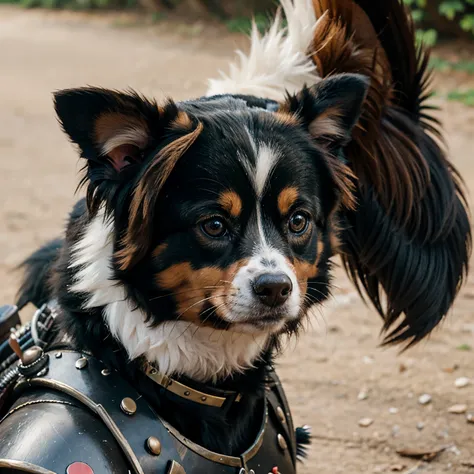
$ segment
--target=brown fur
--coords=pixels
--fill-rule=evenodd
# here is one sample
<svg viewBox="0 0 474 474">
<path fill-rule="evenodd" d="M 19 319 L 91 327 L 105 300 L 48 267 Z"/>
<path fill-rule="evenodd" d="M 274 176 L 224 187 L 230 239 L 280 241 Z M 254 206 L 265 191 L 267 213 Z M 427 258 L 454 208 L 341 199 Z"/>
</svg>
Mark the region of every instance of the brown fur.
<svg viewBox="0 0 474 474">
<path fill-rule="evenodd" d="M 149 239 L 147 226 L 149 222 L 149 212 L 156 203 L 159 193 L 170 175 L 180 157 L 190 148 L 201 132 L 203 127 L 202 123 L 198 123 L 193 131 L 177 139 L 162 149 L 144 175 L 133 196 L 130 208 L 130 219 L 128 228 L 122 242 L 123 246 L 115 255 L 120 269 L 125 270 L 131 267 L 136 261 L 149 250 Z"/>
<path fill-rule="evenodd" d="M 177 304 L 177 318 L 203 325 L 211 325 L 206 322 L 206 317 L 215 314 L 220 317 L 225 314 L 233 295 L 235 291 L 231 284 L 232 279 L 240 268 L 247 263 L 247 260 L 239 260 L 226 269 L 214 267 L 208 267 L 196 270 L 187 262 L 180 263 L 172 266 L 156 275 L 156 282 L 160 288 L 169 290 L 173 294 Z M 213 305 L 214 309 L 204 313 L 201 320 L 201 313 L 206 306 Z"/>
<path fill-rule="evenodd" d="M 300 289 L 302 295 L 306 295 L 308 283 L 308 279 L 312 279 L 317 276 L 319 271 L 318 266 L 320 258 L 324 249 L 324 244 L 320 239 L 317 244 L 317 249 L 318 251 L 316 259 L 313 263 L 306 261 L 296 259 L 292 262 L 288 262 L 290 266 L 294 269 Z"/>
<path fill-rule="evenodd" d="M 223 209 L 230 215 L 235 218 L 239 217 L 241 213 L 242 209 L 242 201 L 239 195 L 234 191 L 230 190 L 223 193 L 219 196 L 218 202 Z"/>
<path fill-rule="evenodd" d="M 298 198 L 298 192 L 297 188 L 293 187 L 288 187 L 283 189 L 280 193 L 278 197 L 278 208 L 281 215 L 284 216 L 287 214 Z"/>
<path fill-rule="evenodd" d="M 428 168 L 416 146 L 383 119 L 388 107 L 394 106 L 391 69 L 386 57 L 383 53 L 373 27 L 363 11 L 350 0 L 313 0 L 317 16 L 325 13 L 318 23 L 314 35 L 312 58 L 322 78 L 335 73 L 356 73 L 363 74 L 371 78 L 371 84 L 361 119 L 353 134 L 353 140 L 346 151 L 361 186 L 373 185 L 381 201 L 388 209 L 393 208 L 400 222 L 405 222 L 414 214 L 419 214 L 417 207 L 430 182 Z M 404 34 L 412 35 L 414 31 L 408 31 Z"/>
</svg>

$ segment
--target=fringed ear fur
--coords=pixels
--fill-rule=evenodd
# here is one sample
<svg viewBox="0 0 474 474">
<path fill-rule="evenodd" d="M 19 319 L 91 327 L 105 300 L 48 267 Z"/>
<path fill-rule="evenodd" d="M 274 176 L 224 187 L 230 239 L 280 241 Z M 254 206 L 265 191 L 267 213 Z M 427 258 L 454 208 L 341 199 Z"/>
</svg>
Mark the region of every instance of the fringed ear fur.
<svg viewBox="0 0 474 474">
<path fill-rule="evenodd" d="M 55 94 L 55 108 L 62 127 L 73 143 L 79 147 L 81 156 L 87 160 L 85 177 L 82 182 L 87 185 L 87 201 L 90 214 L 96 213 L 101 206 L 114 215 L 117 229 L 123 229 L 116 256 L 118 267 L 122 270 L 130 269 L 146 252 L 150 244 L 153 208 L 161 189 L 179 159 L 193 143 L 202 130 L 202 125 L 169 100 L 163 107 L 132 92 L 124 93 L 98 88 L 81 88 L 61 91 Z M 146 169 L 142 164 L 146 160 Z"/>
<path fill-rule="evenodd" d="M 321 144 L 326 144 L 331 148 L 339 149 L 344 146 L 350 141 L 352 130 L 359 118 L 369 85 L 369 79 L 363 76 L 355 74 L 340 74 L 321 81 L 310 88 L 305 88 L 296 95 L 288 96 L 286 103 L 279 109 L 283 112 L 292 113 L 298 116 L 303 125 L 307 128 L 312 137 Z"/>
<path fill-rule="evenodd" d="M 429 53 L 415 46 L 414 29 L 401 0 L 386 0 L 379 2 L 368 0 L 313 0 L 317 15 L 324 14 L 316 27 L 310 53 L 321 77 L 339 73 L 361 73 L 372 80 L 361 117 L 345 150 L 348 163 L 357 178 L 357 210 L 341 212 L 342 256 L 347 270 L 358 288 L 365 291 L 384 320 L 385 343 L 415 344 L 432 331 L 448 312 L 466 275 L 471 251 L 471 235 L 468 208 L 459 176 L 440 145 L 439 122 L 427 112 L 431 107 L 426 104 L 431 73 L 427 68 Z"/>
<path fill-rule="evenodd" d="M 297 94 L 288 96 L 286 101 L 279 109 L 278 113 L 289 114 L 296 117 L 302 126 L 306 128 L 317 144 L 325 148 L 327 164 L 340 198 L 339 200 L 343 207 L 350 209 L 355 209 L 354 186 L 355 176 L 349 167 L 345 163 L 341 151 L 345 145 L 350 142 L 353 128 L 358 122 L 369 85 L 369 79 L 361 75 L 353 74 L 341 74 L 322 80 L 310 88 L 305 88 Z"/>
</svg>

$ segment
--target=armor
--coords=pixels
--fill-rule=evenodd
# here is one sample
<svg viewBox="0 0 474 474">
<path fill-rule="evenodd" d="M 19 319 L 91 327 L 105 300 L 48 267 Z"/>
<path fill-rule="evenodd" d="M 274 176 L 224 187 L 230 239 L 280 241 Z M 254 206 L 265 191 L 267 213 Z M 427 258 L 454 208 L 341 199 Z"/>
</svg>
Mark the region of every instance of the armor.
<svg viewBox="0 0 474 474">
<path fill-rule="evenodd" d="M 280 382 L 273 368 L 269 368 L 261 414 L 261 427 L 253 445 L 239 456 L 227 456 L 212 452 L 185 438 L 156 413 L 141 394 L 116 371 L 111 369 L 91 355 L 68 349 L 55 351 L 34 346 L 25 351 L 17 367 L 18 373 L 15 382 L 10 385 L 8 394 L 3 393 L 4 404 L 0 424 L 0 472 L 11 473 L 26 472 L 48 474 L 54 473 L 81 474 L 118 473 L 151 474 L 266 474 L 270 473 L 291 474 L 296 473 L 297 449 L 295 432 L 287 401 Z"/>
</svg>

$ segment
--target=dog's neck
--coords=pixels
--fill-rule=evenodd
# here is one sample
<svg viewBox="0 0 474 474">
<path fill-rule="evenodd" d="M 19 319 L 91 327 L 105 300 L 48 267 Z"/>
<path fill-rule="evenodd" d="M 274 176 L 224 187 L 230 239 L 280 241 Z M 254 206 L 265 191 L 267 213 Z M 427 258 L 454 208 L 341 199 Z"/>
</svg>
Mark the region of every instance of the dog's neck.
<svg viewBox="0 0 474 474">
<path fill-rule="evenodd" d="M 199 382 L 214 382 L 241 372 L 252 366 L 265 350 L 268 342 L 268 336 L 239 333 L 198 326 L 186 321 L 166 321 L 153 328 L 145 321 L 146 315 L 126 295 L 125 287 L 114 278 L 111 261 L 113 253 L 113 220 L 104 218 L 104 214 L 100 213 L 88 223 L 86 230 L 73 245 L 69 267 L 74 273 L 74 282 L 69 289 L 70 292 L 88 295 L 83 309 L 92 310 L 101 307 L 104 320 L 112 334 L 124 348 L 131 360 L 141 357 L 156 365 L 163 374 L 170 375 L 184 375 Z"/>
</svg>

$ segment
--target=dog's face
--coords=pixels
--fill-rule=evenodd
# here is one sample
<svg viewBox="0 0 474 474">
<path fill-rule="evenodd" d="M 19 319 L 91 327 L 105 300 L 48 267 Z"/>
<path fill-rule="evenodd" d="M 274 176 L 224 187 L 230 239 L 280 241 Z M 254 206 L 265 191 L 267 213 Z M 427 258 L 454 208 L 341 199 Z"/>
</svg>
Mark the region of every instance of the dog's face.
<svg viewBox="0 0 474 474">
<path fill-rule="evenodd" d="M 329 260 L 335 235 L 334 222 L 338 207 L 351 205 L 351 174 L 338 156 L 357 120 L 367 87 L 366 81 L 357 76 L 342 76 L 324 81 L 270 110 L 251 106 L 242 98 L 220 97 L 160 106 L 136 96 L 97 89 L 68 90 L 56 95 L 56 109 L 65 130 L 88 161 L 87 171 L 89 204 L 92 215 L 103 205 L 113 218 L 115 233 L 114 273 L 125 284 L 131 297 L 150 317 L 153 323 L 179 319 L 201 326 L 210 326 L 235 332 L 275 334 L 294 330 L 310 306 L 325 299 L 329 291 Z"/>
</svg>

